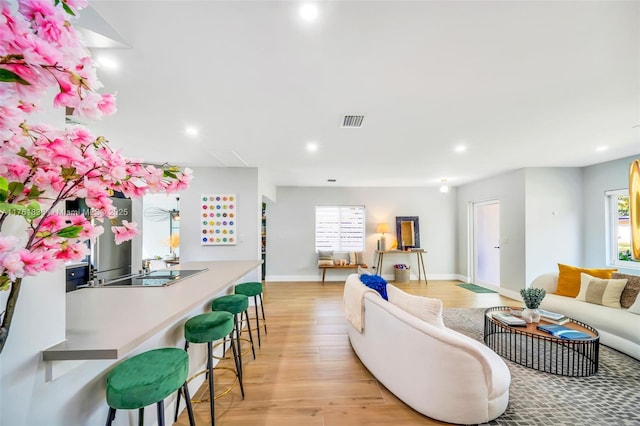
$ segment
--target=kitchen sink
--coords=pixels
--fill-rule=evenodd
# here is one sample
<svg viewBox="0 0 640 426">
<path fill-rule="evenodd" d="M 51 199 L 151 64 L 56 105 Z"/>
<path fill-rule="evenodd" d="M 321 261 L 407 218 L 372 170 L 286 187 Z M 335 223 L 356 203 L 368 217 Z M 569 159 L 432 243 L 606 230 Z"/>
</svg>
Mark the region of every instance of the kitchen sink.
<svg viewBox="0 0 640 426">
<path fill-rule="evenodd" d="M 117 287 L 121 288 L 132 287 L 159 287 L 172 285 L 184 279 L 208 270 L 208 269 L 185 270 L 167 270 L 155 271 L 144 274 L 138 274 L 131 276 L 119 278 L 108 282 L 98 287 Z"/>
</svg>

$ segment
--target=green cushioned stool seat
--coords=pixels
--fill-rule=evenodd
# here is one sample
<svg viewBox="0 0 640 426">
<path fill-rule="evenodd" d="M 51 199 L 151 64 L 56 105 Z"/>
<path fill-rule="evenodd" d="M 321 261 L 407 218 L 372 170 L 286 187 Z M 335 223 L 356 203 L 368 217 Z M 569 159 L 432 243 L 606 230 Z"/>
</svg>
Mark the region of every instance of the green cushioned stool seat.
<svg viewBox="0 0 640 426">
<path fill-rule="evenodd" d="M 126 360 L 114 368 L 107 377 L 107 402 L 110 407 L 117 409 L 136 409 L 150 405 L 162 400 L 177 390 L 185 383 L 189 368 L 188 354 L 179 348 L 162 348 L 143 353 Z"/>
<path fill-rule="evenodd" d="M 198 315 L 188 320 L 185 324 L 185 337 L 187 341 L 194 343 L 203 343 L 212 342 L 226 337 L 232 330 L 234 325 L 233 320 L 233 314 L 226 311 L 216 311 Z"/>
<path fill-rule="evenodd" d="M 111 424 L 115 417 L 116 410 L 121 409 L 132 410 L 139 409 L 139 425 L 144 422 L 144 407 L 157 403 L 158 415 L 158 424 L 164 425 L 164 399 L 171 394 L 182 388 L 184 392 L 188 392 L 186 381 L 189 369 L 189 358 L 186 352 L 177 348 L 160 348 L 139 354 L 124 361 L 111 370 L 107 376 L 106 385 L 106 399 L 110 408 L 107 425 Z M 190 424 L 195 424 L 190 403 L 188 407 Z"/>
<path fill-rule="evenodd" d="M 258 339 L 259 347 L 261 347 L 261 340 L 260 321 L 263 323 L 265 335 L 267 334 L 267 327 L 262 296 L 263 290 L 263 286 L 261 282 L 247 282 L 245 283 L 237 284 L 234 289 L 234 294 L 243 294 L 254 298 L 256 328 L 258 335 Z M 260 305 L 262 313 L 262 318 L 260 319 L 258 313 L 258 298 L 260 298 Z"/>
<path fill-rule="evenodd" d="M 243 294 L 250 297 L 258 295 L 263 292 L 262 282 L 247 282 L 245 283 L 239 284 L 235 286 L 234 291 L 235 294 Z"/>
<path fill-rule="evenodd" d="M 224 311 L 229 312 L 232 314 L 238 314 L 246 311 L 249 305 L 248 301 L 248 297 L 245 295 L 233 294 L 235 295 L 228 295 L 219 297 L 213 300 L 212 305 L 212 310 L 217 311 Z"/>
</svg>

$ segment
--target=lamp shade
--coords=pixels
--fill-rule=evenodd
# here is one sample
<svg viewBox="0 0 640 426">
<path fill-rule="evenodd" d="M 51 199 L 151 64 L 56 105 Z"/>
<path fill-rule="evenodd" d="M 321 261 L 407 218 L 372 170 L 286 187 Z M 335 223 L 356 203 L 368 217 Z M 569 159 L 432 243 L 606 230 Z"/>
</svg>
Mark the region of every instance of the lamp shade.
<svg viewBox="0 0 640 426">
<path fill-rule="evenodd" d="M 376 233 L 389 233 L 390 231 L 389 225 L 386 223 L 378 223 L 376 229 Z"/>
</svg>

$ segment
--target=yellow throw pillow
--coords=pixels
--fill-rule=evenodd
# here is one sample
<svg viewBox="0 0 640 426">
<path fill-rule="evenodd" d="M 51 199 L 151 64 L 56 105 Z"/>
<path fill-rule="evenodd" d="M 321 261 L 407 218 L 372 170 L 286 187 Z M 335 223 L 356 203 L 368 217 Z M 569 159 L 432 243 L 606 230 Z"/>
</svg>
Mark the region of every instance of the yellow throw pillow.
<svg viewBox="0 0 640 426">
<path fill-rule="evenodd" d="M 568 265 L 558 264 L 558 268 L 559 272 L 558 276 L 557 289 L 555 294 L 575 298 L 580 291 L 580 274 L 583 273 L 590 275 L 593 277 L 607 279 L 611 278 L 611 274 L 617 271 L 617 269 L 598 269 L 580 268 Z"/>
</svg>

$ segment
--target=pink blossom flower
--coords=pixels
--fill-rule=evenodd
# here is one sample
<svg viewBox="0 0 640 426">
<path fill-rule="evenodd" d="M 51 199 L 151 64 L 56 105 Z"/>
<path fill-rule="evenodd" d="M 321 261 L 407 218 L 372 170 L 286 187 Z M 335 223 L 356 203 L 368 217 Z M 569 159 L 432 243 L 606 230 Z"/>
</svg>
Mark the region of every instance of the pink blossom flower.
<svg viewBox="0 0 640 426">
<path fill-rule="evenodd" d="M 77 261 L 81 260 L 86 257 L 89 253 L 89 248 L 85 244 L 81 243 L 73 243 L 66 241 L 61 244 L 57 253 L 56 254 L 56 259 L 63 261 Z"/>
<path fill-rule="evenodd" d="M 24 277 L 24 264 L 20 257 L 20 251 L 15 251 L 5 254 L 2 258 L 0 264 L 3 270 L 3 274 L 8 275 L 11 280 Z"/>
<path fill-rule="evenodd" d="M 112 226 L 112 231 L 115 237 L 115 243 L 118 245 L 123 242 L 131 240 L 135 236 L 139 234 L 136 223 L 130 223 L 126 220 L 123 220 L 121 226 Z"/>
<path fill-rule="evenodd" d="M 13 250 L 17 247 L 20 242 L 18 238 L 14 236 L 4 236 L 0 235 L 0 253 L 5 253 L 9 252 Z"/>
</svg>

